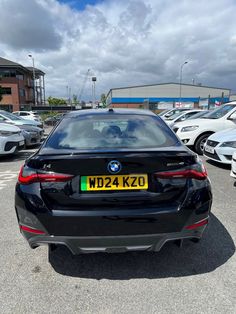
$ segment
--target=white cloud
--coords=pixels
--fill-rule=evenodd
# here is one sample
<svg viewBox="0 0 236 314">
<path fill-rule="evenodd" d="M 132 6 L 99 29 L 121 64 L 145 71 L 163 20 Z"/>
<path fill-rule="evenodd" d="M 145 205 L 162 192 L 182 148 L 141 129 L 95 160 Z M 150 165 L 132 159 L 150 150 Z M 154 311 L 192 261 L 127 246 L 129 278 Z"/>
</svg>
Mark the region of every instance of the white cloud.
<svg viewBox="0 0 236 314">
<path fill-rule="evenodd" d="M 193 78 L 198 82 L 207 85 L 228 87 L 235 90 L 234 82 L 236 81 L 235 63 L 236 47 L 236 21 L 232 13 L 236 11 L 236 4 L 234 0 L 218 0 L 206 3 L 202 0 L 181 0 L 177 1 L 165 0 L 122 0 L 118 1 L 112 0 L 102 2 L 95 6 L 88 6 L 85 11 L 77 11 L 54 0 L 0 0 L 1 11 L 0 16 L 0 56 L 28 65 L 27 55 L 29 51 L 34 54 L 36 66 L 46 72 L 47 95 L 66 96 L 66 85 L 71 86 L 73 93 L 78 93 L 88 68 L 92 69 L 93 74 L 97 76 L 97 93 L 99 97 L 102 92 L 107 92 L 112 87 L 173 81 L 178 81 L 179 69 L 182 62 L 188 59 L 189 63 L 184 67 L 183 81 L 191 83 Z M 84 91 L 84 98 L 91 99 L 91 82 L 88 81 Z M 12 27 L 9 34 L 7 20 L 14 20 L 16 28 Z M 30 27 L 25 31 L 26 24 Z"/>
</svg>

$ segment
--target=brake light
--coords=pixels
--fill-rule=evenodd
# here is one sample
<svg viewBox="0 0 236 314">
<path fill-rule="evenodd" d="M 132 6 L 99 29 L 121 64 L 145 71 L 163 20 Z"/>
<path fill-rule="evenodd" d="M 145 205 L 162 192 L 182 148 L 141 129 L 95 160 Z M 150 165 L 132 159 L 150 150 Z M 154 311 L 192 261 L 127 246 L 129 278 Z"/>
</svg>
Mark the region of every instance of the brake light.
<svg viewBox="0 0 236 314">
<path fill-rule="evenodd" d="M 207 178 L 207 171 L 205 167 L 202 163 L 198 163 L 194 165 L 189 169 L 177 170 L 172 171 L 160 172 L 154 173 L 155 177 L 165 179 L 169 179 L 188 178 L 200 180 L 203 180 Z"/>
<path fill-rule="evenodd" d="M 31 169 L 29 170 L 24 171 L 26 167 L 22 166 L 18 178 L 18 182 L 25 185 L 37 182 L 65 182 L 70 180 L 74 177 L 73 175 L 61 174 L 51 172 L 47 173 L 37 173 Z"/>
<path fill-rule="evenodd" d="M 176 171 L 164 172 L 155 173 L 155 177 L 160 178 L 166 179 L 169 178 L 173 179 L 184 178 L 190 178 L 199 180 L 203 180 L 207 178 L 207 174 L 206 173 L 202 173 L 195 170 L 184 170 L 180 171 Z"/>
<path fill-rule="evenodd" d="M 35 234 L 45 234 L 45 232 L 41 230 L 37 229 L 36 229 L 22 225 L 20 225 L 20 229 L 27 232 Z"/>
<path fill-rule="evenodd" d="M 190 230 L 192 230 L 205 225 L 208 224 L 208 218 L 205 219 L 200 221 L 186 227 L 185 228 L 185 229 Z"/>
</svg>

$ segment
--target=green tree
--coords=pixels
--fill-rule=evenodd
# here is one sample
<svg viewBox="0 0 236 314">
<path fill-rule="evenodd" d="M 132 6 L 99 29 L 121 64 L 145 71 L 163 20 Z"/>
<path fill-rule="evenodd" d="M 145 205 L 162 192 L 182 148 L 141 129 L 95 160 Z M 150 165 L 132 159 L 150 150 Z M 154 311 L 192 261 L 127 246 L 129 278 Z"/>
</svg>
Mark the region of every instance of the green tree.
<svg viewBox="0 0 236 314">
<path fill-rule="evenodd" d="M 48 99 L 49 106 L 50 105 L 66 105 L 66 100 L 62 98 L 58 98 L 49 96 Z"/>
<path fill-rule="evenodd" d="M 106 107 L 106 96 L 103 92 L 103 94 L 101 94 L 101 102 L 103 107 Z"/>
<path fill-rule="evenodd" d="M 74 105 L 78 104 L 79 100 L 78 102 L 78 96 L 75 94 L 73 94 L 72 98 L 72 102 Z"/>
</svg>

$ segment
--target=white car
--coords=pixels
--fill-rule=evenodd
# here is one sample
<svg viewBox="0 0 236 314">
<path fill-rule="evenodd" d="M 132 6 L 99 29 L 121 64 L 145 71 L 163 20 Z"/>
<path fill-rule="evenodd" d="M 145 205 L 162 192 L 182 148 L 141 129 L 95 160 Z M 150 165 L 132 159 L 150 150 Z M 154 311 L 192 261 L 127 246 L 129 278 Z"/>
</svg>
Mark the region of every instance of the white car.
<svg viewBox="0 0 236 314">
<path fill-rule="evenodd" d="M 194 109 L 192 110 L 185 111 L 183 112 L 179 112 L 174 114 L 169 117 L 165 118 L 165 122 L 171 127 L 176 123 L 184 121 L 191 118 L 193 116 L 197 113 L 201 112 L 203 110 L 198 109 Z"/>
<path fill-rule="evenodd" d="M 188 108 L 174 108 L 170 109 L 167 109 L 158 114 L 161 118 L 165 120 L 167 118 L 171 117 L 171 116 L 176 114 L 178 113 L 182 113 L 187 111 L 191 109 Z"/>
<path fill-rule="evenodd" d="M 204 146 L 204 155 L 208 158 L 217 162 L 227 164 L 231 164 L 232 158 L 233 153 L 236 151 L 236 127 L 232 129 L 222 130 L 224 131 L 217 132 L 210 136 Z"/>
<path fill-rule="evenodd" d="M 42 120 L 39 115 L 35 112 L 31 111 L 17 111 L 13 112 L 13 114 L 27 120 L 32 120 L 41 122 Z"/>
<path fill-rule="evenodd" d="M 236 127 L 236 102 L 231 102 L 226 104 L 225 104 L 214 110 L 210 112 L 203 117 L 199 119 L 187 120 L 183 122 L 176 123 L 173 127 L 174 131 L 183 142 L 186 146 L 193 147 L 198 154 L 203 154 L 203 149 L 208 137 L 212 134 L 219 131 L 227 129 Z"/>
<path fill-rule="evenodd" d="M 231 176 L 235 178 L 236 178 L 236 151 L 235 151 L 232 158 L 232 163 Z"/>
<path fill-rule="evenodd" d="M 25 143 L 24 138 L 21 131 L 18 127 L 11 125 L 3 123 L 0 123 L 0 155 L 7 155 L 12 154 L 18 151 L 19 150 L 24 148 Z"/>
</svg>

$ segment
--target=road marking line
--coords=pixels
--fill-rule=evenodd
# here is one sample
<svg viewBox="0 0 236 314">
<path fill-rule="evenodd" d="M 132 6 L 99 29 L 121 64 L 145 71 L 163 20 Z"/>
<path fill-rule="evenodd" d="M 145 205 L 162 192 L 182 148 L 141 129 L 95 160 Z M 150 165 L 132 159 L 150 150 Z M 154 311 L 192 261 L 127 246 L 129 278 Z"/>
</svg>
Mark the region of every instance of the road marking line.
<svg viewBox="0 0 236 314">
<path fill-rule="evenodd" d="M 8 186 L 8 182 L 12 181 L 16 179 L 18 175 L 18 171 L 11 171 L 7 170 L 5 171 L 0 171 L 0 190 L 1 190 Z"/>
</svg>

